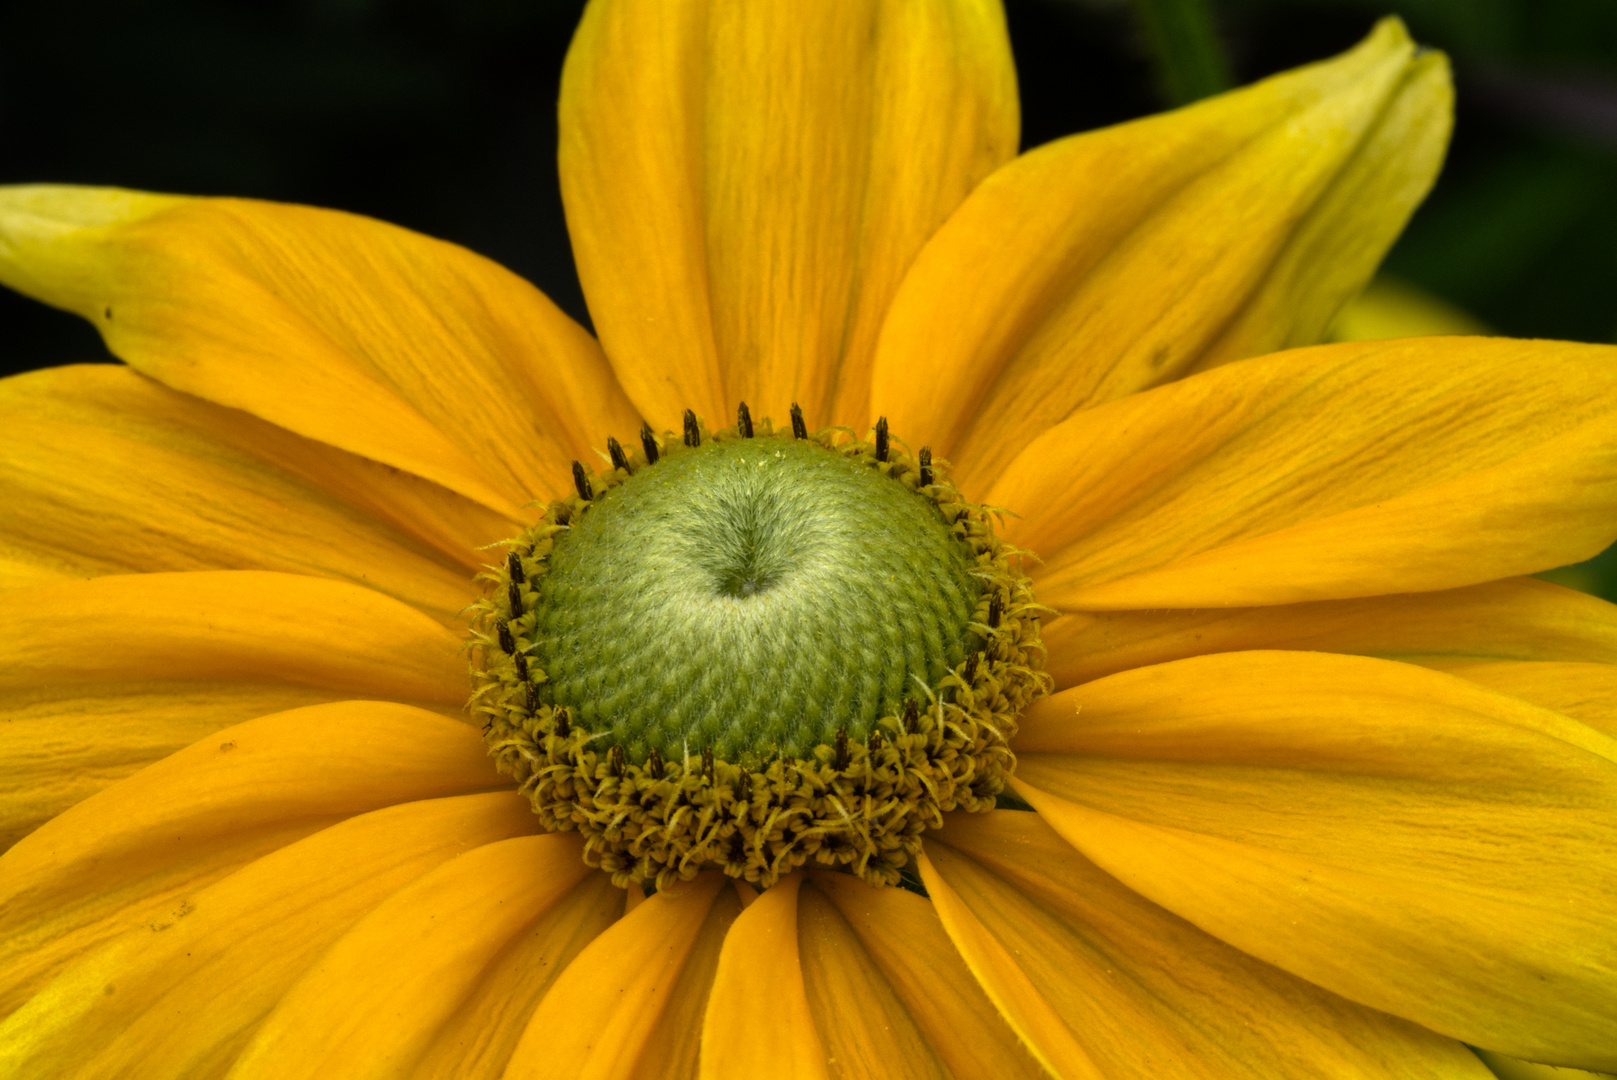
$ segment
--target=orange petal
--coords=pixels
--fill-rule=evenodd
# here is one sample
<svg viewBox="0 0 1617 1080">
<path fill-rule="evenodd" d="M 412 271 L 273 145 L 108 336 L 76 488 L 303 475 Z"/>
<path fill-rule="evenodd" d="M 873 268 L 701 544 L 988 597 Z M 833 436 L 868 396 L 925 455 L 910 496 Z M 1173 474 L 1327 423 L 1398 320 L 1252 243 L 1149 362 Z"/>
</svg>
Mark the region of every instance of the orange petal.
<svg viewBox="0 0 1617 1080">
<path fill-rule="evenodd" d="M 1321 346 L 1237 363 L 1079 414 L 1034 440 L 993 488 L 987 500 L 1027 516 L 1007 526 L 1008 538 L 1043 557 L 1033 573 L 1040 601 L 1066 611 L 1265 605 L 1451 588 L 1576 562 L 1604 549 L 1617 532 L 1617 348 L 1463 337 Z"/>
<path fill-rule="evenodd" d="M 466 724 L 408 706 L 370 702 L 347 702 L 292 710 L 225 729 L 84 800 L 18 842 L 0 860 L 0 1015 L 12 1010 L 67 960 L 131 926 L 159 917 L 187 895 L 259 857 L 345 817 L 403 802 L 504 787 L 476 731 Z"/>
<path fill-rule="evenodd" d="M 261 859 L 180 901 L 162 918 L 129 931 L 74 962 L 0 1026 L 0 1047 L 15 1076 L 84 1077 L 220 1075 L 285 993 L 337 938 L 392 894 L 467 849 L 535 831 L 537 824 L 526 800 L 511 790 L 404 804 L 349 819 Z"/>
<path fill-rule="evenodd" d="M 692 0 L 610 0 L 587 8 L 564 70 L 560 108 L 560 168 L 569 228 L 592 317 L 621 380 L 640 409 L 658 425 L 675 428 L 687 406 L 717 425 L 729 422 L 739 399 L 782 422 L 791 401 L 801 401 L 811 426 L 867 423 L 869 358 L 889 301 L 919 248 L 980 179 L 1016 152 L 1018 119 L 1014 73 L 999 5 L 978 0 L 908 5 L 855 0 L 829 5 L 710 5 Z"/>
<path fill-rule="evenodd" d="M 1400 24 L 1388 19 L 1356 50 L 1169 114 L 1069 138 L 1030 152 L 983 182 L 922 253 L 896 297 L 877 350 L 873 403 L 906 437 L 950 455 L 966 491 L 985 489 L 1029 439 L 1081 409 L 1172 380 L 1200 366 L 1319 341 L 1339 307 L 1362 287 L 1437 173 L 1449 131 L 1451 94 L 1446 64 L 1438 53 L 1418 56 Z"/>
<path fill-rule="evenodd" d="M 486 970 L 471 993 L 435 1035 L 432 1043 L 411 1074 L 411 1080 L 488 1080 L 502 1073 L 546 990 L 584 948 L 622 916 L 624 895 L 605 873 L 593 873 L 519 935 Z"/>
<path fill-rule="evenodd" d="M 593 340 L 530 284 L 465 249 L 365 218 L 339 212 L 237 199 L 185 199 L 98 188 L 29 186 L 0 189 L 0 282 L 92 320 L 114 353 L 165 384 L 435 482 L 510 516 L 529 500 L 564 490 L 571 459 L 583 458 L 611 432 L 632 432 L 638 421 Z"/>
<path fill-rule="evenodd" d="M 1141 897 L 1082 857 L 1035 814 L 1001 812 L 985 815 L 951 814 L 943 830 L 927 837 L 932 866 L 981 933 L 988 934 L 1082 1045 L 1108 1080 L 1169 1076 L 1214 1077 L 1487 1077 L 1466 1047 L 1394 1017 L 1358 1006 L 1243 954 Z"/>
<path fill-rule="evenodd" d="M 280 1002 L 258 1030 L 231 1070 L 232 1080 L 342 1077 L 346 1080 L 378 1080 L 405 1075 L 425 1053 L 437 1031 L 471 993 L 484 970 L 525 927 L 561 901 L 588 875 L 600 875 L 583 862 L 581 840 L 571 834 L 518 837 L 480 847 L 449 861 L 393 895 L 337 940 Z"/>
<path fill-rule="evenodd" d="M 695 1017 L 690 1011 L 690 998 L 703 999 L 706 987 L 691 985 L 684 977 L 686 970 L 702 967 L 740 908 L 722 873 L 709 872 L 646 900 L 587 946 L 559 976 L 539 1004 L 503 1075 L 505 1080 L 555 1077 L 559 1080 L 632 1080 L 661 1073 L 670 1063 L 684 1061 L 694 1066 Z M 661 1020 L 669 1012 L 683 1013 L 688 1023 L 681 1034 L 687 1046 L 652 1041 L 662 1031 Z"/>
<path fill-rule="evenodd" d="M 748 1077 L 769 1076 L 789 1080 L 829 1080 L 826 1051 L 809 1006 L 799 954 L 798 897 L 804 877 L 796 872 L 766 890 L 738 916 L 725 938 L 703 1021 L 699 1075 L 705 1080 L 741 1080 Z"/>
<path fill-rule="evenodd" d="M 847 874 L 815 871 L 800 895 L 799 940 L 806 989 L 816 1026 L 826 1040 L 834 1077 L 993 1077 L 997 1080 L 1042 1080 L 1046 1076 L 996 1012 L 949 939 L 929 901 L 903 889 L 873 887 Z"/>
<path fill-rule="evenodd" d="M 1443 591 L 1261 607 L 1172 611 L 1075 612 L 1046 624 L 1042 636 L 1049 653 L 1048 668 L 1060 689 L 1123 670 L 1209 653 L 1265 649 L 1279 649 L 1355 653 L 1436 666 L 1476 660 L 1571 661 L 1605 663 L 1617 660 L 1617 606 L 1583 593 L 1531 578 L 1517 578 Z"/>
<path fill-rule="evenodd" d="M 1115 675 L 1055 695 L 1023 715 L 1015 789 L 1080 852 L 1135 890 L 1224 941 L 1338 994 L 1464 1041 L 1515 1056 L 1587 1068 L 1617 1065 L 1610 1018 L 1617 1013 L 1617 925 L 1608 915 L 1617 887 L 1617 742 L 1565 717 L 1437 671 L 1384 660 L 1316 653 L 1267 652 L 1198 657 Z"/>
<path fill-rule="evenodd" d="M 476 550 L 517 532 L 517 524 L 424 480 L 306 439 L 242 413 L 180 394 L 123 367 L 89 365 L 52 369 L 0 381 L 0 425 L 9 435 L 0 449 L 0 501 L 13 510 L 0 533 L 0 547 L 14 561 L 33 562 L 74 577 L 133 571 L 259 569 L 315 574 L 366 584 L 452 623 L 473 593 L 470 577 L 491 557 Z"/>
<path fill-rule="evenodd" d="M 360 697 L 397 700 L 459 714 L 469 689 L 457 636 L 412 607 L 355 585 L 296 575 L 244 571 L 116 576 L 10 593 L 0 605 L 0 638 L 7 660 L 0 674 L 0 843 L 10 843 L 73 803 L 222 727 L 293 706 Z"/>
</svg>

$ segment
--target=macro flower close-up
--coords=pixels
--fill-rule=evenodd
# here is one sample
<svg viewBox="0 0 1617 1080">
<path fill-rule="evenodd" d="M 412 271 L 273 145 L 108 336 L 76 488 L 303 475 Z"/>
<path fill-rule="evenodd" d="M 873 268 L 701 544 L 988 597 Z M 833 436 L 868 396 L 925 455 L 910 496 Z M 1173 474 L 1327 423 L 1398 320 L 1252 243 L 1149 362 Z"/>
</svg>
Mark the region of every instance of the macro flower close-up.
<svg viewBox="0 0 1617 1080">
<path fill-rule="evenodd" d="M 1017 78 L 998 0 L 808 3 L 591 0 L 568 52 L 559 101 L 560 191 L 593 333 L 523 279 L 467 249 L 359 215 L 274 202 L 64 185 L 0 186 L 0 283 L 93 323 L 119 364 L 66 365 L 0 380 L 0 831 L 0 1076 L 23 1078 L 800 1078 L 1518 1077 L 1542 1065 L 1617 1072 L 1617 606 L 1531 575 L 1592 558 L 1617 539 L 1617 347 L 1460 335 L 1326 344 L 1441 170 L 1453 116 L 1449 64 L 1388 18 L 1352 51 L 1168 112 L 1055 140 L 1020 154 Z"/>
</svg>

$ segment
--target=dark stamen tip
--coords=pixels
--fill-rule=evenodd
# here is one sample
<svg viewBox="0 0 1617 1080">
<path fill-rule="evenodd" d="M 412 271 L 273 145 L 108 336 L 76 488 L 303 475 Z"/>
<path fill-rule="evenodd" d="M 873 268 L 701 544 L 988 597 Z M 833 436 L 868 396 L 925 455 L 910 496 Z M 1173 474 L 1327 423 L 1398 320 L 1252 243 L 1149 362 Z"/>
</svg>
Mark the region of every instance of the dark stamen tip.
<svg viewBox="0 0 1617 1080">
<path fill-rule="evenodd" d="M 525 655 L 519 653 L 513 654 L 513 659 L 520 681 L 527 684 L 529 681 L 529 674 Z"/>
<path fill-rule="evenodd" d="M 554 714 L 554 731 L 557 736 L 564 737 L 569 736 L 571 727 L 569 711 L 564 706 L 556 710 Z"/>
<path fill-rule="evenodd" d="M 807 439 L 808 434 L 802 410 L 799 404 L 794 402 L 791 407 L 791 422 L 794 438 L 799 440 Z"/>
<path fill-rule="evenodd" d="M 502 621 L 498 626 L 498 641 L 503 651 L 509 655 L 515 654 L 516 649 L 515 642 L 508 624 Z"/>
<path fill-rule="evenodd" d="M 540 708 L 538 688 L 534 683 L 528 682 L 525 688 L 525 704 L 526 710 L 530 716 L 537 716 Z"/>
<path fill-rule="evenodd" d="M 665 764 L 662 757 L 657 749 L 653 748 L 649 750 L 646 766 L 647 772 L 655 779 L 663 779 L 665 770 Z"/>
<path fill-rule="evenodd" d="M 643 449 L 648 465 L 657 463 L 659 456 L 659 451 L 653 431 L 649 423 L 643 423 L 640 434 Z"/>
<path fill-rule="evenodd" d="M 737 425 L 740 435 L 745 438 L 754 438 L 753 422 L 747 405 L 744 401 L 739 404 Z"/>
<path fill-rule="evenodd" d="M 851 759 L 849 747 L 849 739 L 846 727 L 839 727 L 835 733 L 834 742 L 835 756 L 834 760 L 835 766 L 839 771 L 847 769 Z"/>
<path fill-rule="evenodd" d="M 889 459 L 890 439 L 887 419 L 883 416 L 878 419 L 875 431 L 875 457 L 878 462 L 885 462 Z"/>
<path fill-rule="evenodd" d="M 519 585 L 525 582 L 525 576 L 520 558 L 515 550 L 508 551 L 507 564 L 508 574 L 512 582 Z"/>
<path fill-rule="evenodd" d="M 620 443 L 613 437 L 608 437 L 607 444 L 610 457 L 615 469 L 620 469 L 629 472 L 629 461 Z"/>
<path fill-rule="evenodd" d="M 512 580 L 508 586 L 508 600 L 510 611 L 510 617 L 515 618 L 520 617 L 524 612 L 520 588 L 516 580 Z"/>
<path fill-rule="evenodd" d="M 903 714 L 903 728 L 908 733 L 915 733 L 918 727 L 919 717 L 919 705 L 914 699 L 910 699 L 905 702 Z"/>
<path fill-rule="evenodd" d="M 593 497 L 592 485 L 581 463 L 575 460 L 572 465 L 573 476 L 577 492 L 580 498 L 586 502 L 592 501 Z"/>
<path fill-rule="evenodd" d="M 700 432 L 697 418 L 692 410 L 687 409 L 684 415 L 684 445 L 692 448 L 699 447 L 701 442 Z"/>
<path fill-rule="evenodd" d="M 999 628 L 1003 613 L 1001 595 L 997 592 L 991 597 L 988 615 L 988 625 L 992 628 Z"/>
<path fill-rule="evenodd" d="M 922 447 L 919 453 L 919 484 L 924 487 L 931 485 L 933 481 L 932 462 L 932 455 L 929 447 Z"/>
<path fill-rule="evenodd" d="M 609 766 L 612 776 L 621 778 L 626 770 L 626 761 L 622 747 L 614 745 L 609 751 Z"/>
</svg>

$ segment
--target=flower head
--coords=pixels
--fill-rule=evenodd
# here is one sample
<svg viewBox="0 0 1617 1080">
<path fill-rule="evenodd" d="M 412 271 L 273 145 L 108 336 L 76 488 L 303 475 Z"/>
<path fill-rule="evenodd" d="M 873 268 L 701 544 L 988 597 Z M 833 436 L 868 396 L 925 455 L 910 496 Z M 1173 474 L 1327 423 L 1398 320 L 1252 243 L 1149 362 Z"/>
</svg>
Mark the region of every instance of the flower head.
<svg viewBox="0 0 1617 1080">
<path fill-rule="evenodd" d="M 469 252 L 366 219 L 300 207 L 53 186 L 0 190 L 0 281 L 92 320 L 126 366 L 60 368 L 0 382 L 5 744 L 0 888 L 0 1057 L 11 1076 L 1487 1076 L 1470 1049 L 1582 1068 L 1617 1069 L 1617 608 L 1522 575 L 1587 557 L 1611 542 L 1617 513 L 1617 353 L 1606 347 L 1475 338 L 1314 345 L 1371 272 L 1436 173 L 1448 133 L 1448 70 L 1388 21 L 1351 53 L 1170 114 L 1062 140 L 1018 157 L 1015 85 L 999 9 L 987 0 L 799 5 L 595 0 L 572 45 L 560 101 L 562 190 L 599 343 L 524 282 Z"/>
</svg>

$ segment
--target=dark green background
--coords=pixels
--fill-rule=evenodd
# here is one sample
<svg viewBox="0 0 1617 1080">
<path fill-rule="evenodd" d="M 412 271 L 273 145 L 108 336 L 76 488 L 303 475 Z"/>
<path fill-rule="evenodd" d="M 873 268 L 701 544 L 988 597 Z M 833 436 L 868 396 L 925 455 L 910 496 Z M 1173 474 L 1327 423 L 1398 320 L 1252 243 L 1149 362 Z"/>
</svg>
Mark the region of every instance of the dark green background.
<svg viewBox="0 0 1617 1080">
<path fill-rule="evenodd" d="M 271 0 L 231 3 L 201 0 L 60 0 L 0 6 L 0 182 L 66 181 L 202 194 L 235 194 L 332 206 L 369 214 L 468 245 L 532 279 L 574 316 L 587 318 L 570 261 L 554 171 L 554 100 L 560 62 L 581 4 L 567 0 Z M 1611 0 L 1213 0 L 1220 42 L 1237 83 L 1333 54 L 1357 41 L 1381 13 L 1401 13 L 1418 39 L 1453 56 L 1459 88 L 1458 121 L 1449 163 L 1436 189 L 1388 260 L 1388 270 L 1466 308 L 1502 334 L 1609 342 L 1617 335 L 1617 2 Z M 1026 145 L 1162 108 L 1157 72 L 1128 0 L 1007 0 L 1022 89 Z M 93 330 L 72 318 L 0 292 L 0 369 L 9 372 L 106 356 Z M 1584 581 L 1617 598 L 1617 558 L 1610 551 L 1586 569 Z"/>
</svg>

